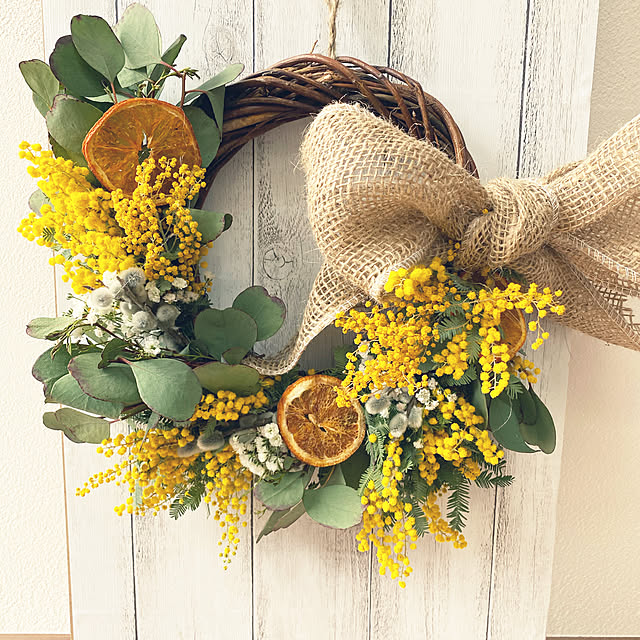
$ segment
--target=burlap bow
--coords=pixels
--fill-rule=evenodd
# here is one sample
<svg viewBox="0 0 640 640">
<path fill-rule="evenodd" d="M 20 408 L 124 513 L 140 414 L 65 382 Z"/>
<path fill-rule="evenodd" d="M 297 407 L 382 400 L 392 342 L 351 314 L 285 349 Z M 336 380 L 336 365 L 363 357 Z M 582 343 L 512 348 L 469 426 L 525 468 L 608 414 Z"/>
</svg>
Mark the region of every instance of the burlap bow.
<svg viewBox="0 0 640 640">
<path fill-rule="evenodd" d="M 307 131 L 300 151 L 307 181 L 309 219 L 324 262 L 311 291 L 300 331 L 289 347 L 275 357 L 252 362 L 264 373 L 273 374 L 289 371 L 313 337 L 333 321 L 337 312 L 346 310 L 368 298 L 379 299 L 390 271 L 422 262 L 446 251 L 448 238 L 461 242 L 457 265 L 465 269 L 510 267 L 531 282 L 561 290 L 566 312 L 561 321 L 572 328 L 622 346 L 640 350 L 640 333 L 623 307 L 626 297 L 640 294 L 640 116 L 627 124 L 583 161 L 565 166 L 538 180 L 499 178 L 484 185 L 430 144 L 415 139 L 388 122 L 355 105 L 336 103 L 323 108 Z"/>
</svg>

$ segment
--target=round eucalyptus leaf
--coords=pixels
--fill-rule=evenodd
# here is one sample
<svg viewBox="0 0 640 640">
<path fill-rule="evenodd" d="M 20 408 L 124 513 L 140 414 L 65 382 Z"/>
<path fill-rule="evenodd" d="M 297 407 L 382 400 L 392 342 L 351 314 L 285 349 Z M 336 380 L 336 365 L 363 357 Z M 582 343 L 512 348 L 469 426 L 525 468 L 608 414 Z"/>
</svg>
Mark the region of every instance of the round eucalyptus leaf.
<svg viewBox="0 0 640 640">
<path fill-rule="evenodd" d="M 229 308 L 224 310 L 214 309 L 207 309 L 198 314 L 195 320 L 194 329 L 196 339 L 204 343 L 212 356 L 219 360 L 224 352 L 234 347 L 244 347 L 247 352 L 252 349 L 257 337 L 257 326 L 254 320 L 246 313 L 237 309 Z"/>
<path fill-rule="evenodd" d="M 254 491 L 256 497 L 268 508 L 277 511 L 289 509 L 301 501 L 304 491 L 308 476 L 304 471 L 284 474 L 277 482 L 269 482 L 262 480 L 256 484 Z"/>
<path fill-rule="evenodd" d="M 233 308 L 242 310 L 254 319 L 258 328 L 257 336 L 257 340 L 264 340 L 272 336 L 279 330 L 283 323 L 286 315 L 286 307 L 282 300 L 274 296 L 270 296 L 266 289 L 260 286 L 254 286 L 246 289 L 239 294 L 235 299 L 233 303 Z"/>
<path fill-rule="evenodd" d="M 58 403 L 76 409 L 101 416 L 117 419 L 123 411 L 124 405 L 120 403 L 114 403 L 96 399 L 84 393 L 75 379 L 70 374 L 66 374 L 57 380 L 52 386 L 47 396 L 46 401 L 50 403 Z"/>
<path fill-rule="evenodd" d="M 78 382 L 83 392 L 94 398 L 108 402 L 121 403 L 127 406 L 141 403 L 141 395 L 138 391 L 135 378 L 132 369 L 126 364 L 115 363 L 101 368 L 102 356 L 101 352 L 93 352 L 78 355 L 71 359 L 68 365 L 68 371 Z"/>
<path fill-rule="evenodd" d="M 66 437 L 75 443 L 86 443 L 99 444 L 110 435 L 110 423 L 98 417 L 91 416 L 69 408 L 63 408 L 53 412 L 48 412 L 43 415 L 43 424 L 50 429 L 62 431 Z"/>
<path fill-rule="evenodd" d="M 153 15 L 146 7 L 136 3 L 129 6 L 124 12 L 115 29 L 116 33 L 125 52 L 125 67 L 132 69 L 136 69 L 160 62 L 161 55 L 161 38 L 159 30 Z"/>
<path fill-rule="evenodd" d="M 84 139 L 91 128 L 103 114 L 100 110 L 93 106 L 67 95 L 57 95 L 52 107 L 46 116 L 47 128 L 52 137 L 65 149 L 71 152 L 82 154 L 82 146 Z"/>
<path fill-rule="evenodd" d="M 189 420 L 193 415 L 202 395 L 202 387 L 192 369 L 186 364 L 178 360 L 161 358 L 129 362 L 136 381 L 140 396 L 145 404 L 158 414 L 177 422 Z"/>
<path fill-rule="evenodd" d="M 110 81 L 114 81 L 119 71 L 124 67 L 125 61 L 124 49 L 107 22 L 102 17 L 86 15 L 77 15 L 71 19 L 71 34 L 74 45 L 80 55 L 87 63 Z"/>
<path fill-rule="evenodd" d="M 339 529 L 346 529 L 356 525 L 361 521 L 362 513 L 362 505 L 358 492 L 351 487 L 339 484 L 334 484 L 313 490 L 305 490 L 303 498 L 303 503 L 306 511 L 311 518 L 317 522 L 326 526 Z"/>
<path fill-rule="evenodd" d="M 195 368 L 194 372 L 203 387 L 214 393 L 221 390 L 225 390 L 232 391 L 240 396 L 245 396 L 255 394 L 260 388 L 260 377 L 258 371 L 251 367 L 244 365 L 230 365 L 218 362 L 211 362 Z"/>
<path fill-rule="evenodd" d="M 26 331 L 29 336 L 40 339 L 53 339 L 76 322 L 76 319 L 65 316 L 51 318 L 45 317 L 35 318 L 28 323 Z"/>
<path fill-rule="evenodd" d="M 515 410 L 510 399 L 503 393 L 492 400 L 489 409 L 489 424 L 492 432 L 495 438 L 500 445 L 505 448 L 513 451 L 525 453 L 532 453 L 536 451 L 530 448 L 526 443 L 520 431 L 520 424 Z"/>
<path fill-rule="evenodd" d="M 66 88 L 68 92 L 77 97 L 96 97 L 105 94 L 106 78 L 93 68 L 81 57 L 73 43 L 71 36 L 67 35 L 59 38 L 49 59 L 52 71 L 59 82 Z"/>
</svg>

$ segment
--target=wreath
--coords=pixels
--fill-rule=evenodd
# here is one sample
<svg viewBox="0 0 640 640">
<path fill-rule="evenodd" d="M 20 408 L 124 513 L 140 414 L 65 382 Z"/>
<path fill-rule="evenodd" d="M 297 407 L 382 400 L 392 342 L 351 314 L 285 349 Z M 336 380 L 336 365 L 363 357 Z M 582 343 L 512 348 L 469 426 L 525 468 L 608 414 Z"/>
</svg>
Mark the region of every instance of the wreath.
<svg viewBox="0 0 640 640">
<path fill-rule="evenodd" d="M 375 546 L 382 570 L 403 586 L 411 572 L 409 552 L 426 532 L 461 549 L 472 484 L 485 488 L 509 486 L 505 451 L 552 453 L 556 438 L 553 418 L 533 388 L 540 372 L 522 350 L 528 335 L 535 351 L 549 335 L 544 323 L 555 314 L 571 326 L 625 346 L 639 348 L 638 332 L 622 308 L 625 294 L 638 294 L 636 239 L 620 232 L 620 218 L 639 180 L 618 166 L 638 150 L 635 120 L 580 165 L 570 165 L 541 180 L 496 180 L 483 187 L 459 129 L 446 109 L 404 73 L 349 58 L 297 56 L 232 84 L 243 68 L 235 64 L 191 89 L 197 71 L 174 66 L 186 38 L 182 35 L 162 53 L 156 20 L 142 5 L 131 5 L 113 30 L 101 17 L 78 15 L 71 20 L 71 34 L 58 40 L 48 62 L 28 60 L 19 66 L 48 127 L 50 151 L 24 141 L 20 151 L 39 187 L 28 201 L 32 211 L 19 225 L 21 235 L 51 249 L 69 287 L 71 308 L 60 317 L 33 319 L 27 334 L 53 343 L 35 362 L 32 375 L 43 384 L 46 402 L 64 406 L 44 414 L 43 423 L 76 443 L 92 443 L 115 464 L 89 478 L 76 492 L 80 496 L 113 481 L 129 496 L 114 509 L 118 515 L 169 512 L 175 518 L 206 503 L 221 527 L 221 555 L 227 564 L 240 542 L 251 492 L 270 514 L 258 539 L 289 526 L 305 514 L 322 525 L 343 529 L 360 526 L 355 538 L 360 552 Z M 202 209 L 217 172 L 244 144 L 278 125 L 315 114 L 300 151 L 307 178 L 310 219 L 324 262 L 310 296 L 300 331 L 287 350 L 267 359 L 256 345 L 277 333 L 285 317 L 285 303 L 257 285 L 240 292 L 229 309 L 213 308 L 204 258 L 233 221 L 230 215 Z M 296 364 L 309 341 L 332 322 L 354 338 L 351 346 L 338 349 L 330 371 L 301 371 Z M 159 99 L 166 82 L 176 78 L 182 90 L 177 106 Z"/>
</svg>

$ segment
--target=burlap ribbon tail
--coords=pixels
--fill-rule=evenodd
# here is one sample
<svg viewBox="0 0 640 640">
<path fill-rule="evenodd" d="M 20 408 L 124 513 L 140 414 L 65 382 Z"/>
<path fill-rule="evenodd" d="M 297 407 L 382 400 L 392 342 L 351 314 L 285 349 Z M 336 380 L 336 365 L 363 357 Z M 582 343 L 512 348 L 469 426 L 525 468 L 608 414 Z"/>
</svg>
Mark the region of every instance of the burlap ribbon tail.
<svg viewBox="0 0 640 640">
<path fill-rule="evenodd" d="M 336 314 L 370 298 L 380 300 L 389 271 L 423 262 L 446 251 L 448 238 L 462 243 L 456 265 L 467 270 L 507 267 L 521 273 L 528 281 L 563 291 L 562 302 L 567 308 L 560 321 L 573 328 L 611 343 L 640 351 L 640 333 L 623 306 L 628 296 L 640 295 L 640 116 L 628 123 L 581 162 L 569 164 L 540 179 L 495 179 L 484 185 L 430 144 L 416 139 L 359 106 L 337 103 L 325 107 L 311 123 L 302 143 L 301 158 L 306 175 L 309 220 L 324 263 L 314 283 L 299 332 L 291 344 L 274 358 L 252 358 L 252 364 L 265 374 L 283 373 L 293 367 L 310 341 L 334 320 Z"/>
</svg>

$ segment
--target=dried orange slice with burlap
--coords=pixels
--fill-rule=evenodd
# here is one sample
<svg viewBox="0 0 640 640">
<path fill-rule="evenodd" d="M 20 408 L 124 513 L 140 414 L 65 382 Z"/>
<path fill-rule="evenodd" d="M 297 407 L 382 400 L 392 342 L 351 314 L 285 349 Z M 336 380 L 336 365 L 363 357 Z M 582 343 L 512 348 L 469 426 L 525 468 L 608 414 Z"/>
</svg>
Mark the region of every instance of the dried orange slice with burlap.
<svg viewBox="0 0 640 640">
<path fill-rule="evenodd" d="M 506 309 L 501 314 L 500 326 L 503 333 L 503 338 L 500 344 L 507 344 L 509 348 L 508 351 L 510 358 L 513 358 L 523 346 L 526 339 L 527 331 L 527 327 L 525 318 L 523 312 L 519 309 Z"/>
<path fill-rule="evenodd" d="M 136 167 L 147 157 L 152 157 L 157 161 L 160 157 L 177 158 L 178 164 L 201 165 L 201 156 L 192 126 L 182 109 L 166 102 L 149 98 L 132 98 L 115 104 L 95 123 L 83 141 L 82 151 L 90 170 L 107 190 L 121 188 L 126 195 L 130 195 L 136 187 Z"/>
<path fill-rule="evenodd" d="M 355 453 L 364 439 L 366 428 L 363 408 L 356 399 L 348 407 L 338 407 L 336 389 L 342 382 L 337 378 L 319 374 L 300 378 L 286 389 L 279 402 L 277 412 L 277 419 L 282 437 L 293 455 L 303 462 L 318 467 L 325 467 L 339 464 Z"/>
</svg>

